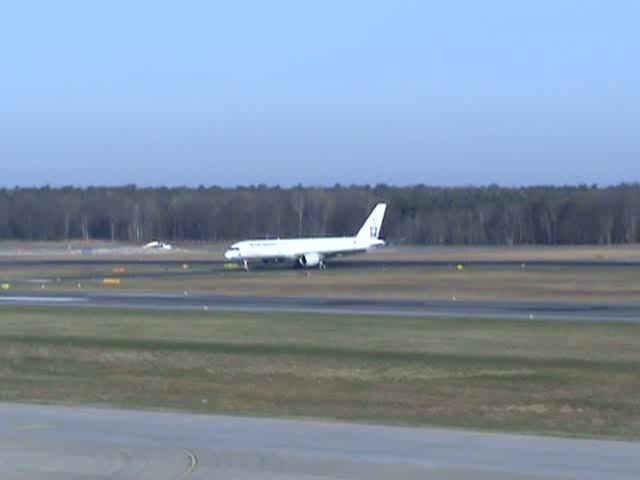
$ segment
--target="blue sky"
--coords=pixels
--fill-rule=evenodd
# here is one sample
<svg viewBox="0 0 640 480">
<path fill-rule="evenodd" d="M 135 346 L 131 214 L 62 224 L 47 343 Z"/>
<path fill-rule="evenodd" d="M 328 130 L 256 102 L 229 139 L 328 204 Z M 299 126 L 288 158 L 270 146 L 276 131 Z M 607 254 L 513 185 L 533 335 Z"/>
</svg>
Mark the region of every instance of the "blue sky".
<svg viewBox="0 0 640 480">
<path fill-rule="evenodd" d="M 393 0 L 253 1 L 26 1 L 0 3 L 0 186 L 87 184 L 191 185 L 376 183 L 453 185 L 498 183 L 505 185 L 640 182 L 640 1 L 503 0 L 433 2 Z"/>
</svg>

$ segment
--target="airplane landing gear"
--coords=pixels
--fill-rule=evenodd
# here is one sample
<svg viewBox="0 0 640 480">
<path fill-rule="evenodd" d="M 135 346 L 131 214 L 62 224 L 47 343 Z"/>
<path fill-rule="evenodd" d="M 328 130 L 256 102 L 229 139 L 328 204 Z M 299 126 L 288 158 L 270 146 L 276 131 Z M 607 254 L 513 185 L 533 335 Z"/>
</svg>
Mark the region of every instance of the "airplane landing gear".
<svg viewBox="0 0 640 480">
<path fill-rule="evenodd" d="M 250 271 L 249 270 L 249 268 L 247 260 L 243 260 L 243 267 L 246 272 Z"/>
</svg>

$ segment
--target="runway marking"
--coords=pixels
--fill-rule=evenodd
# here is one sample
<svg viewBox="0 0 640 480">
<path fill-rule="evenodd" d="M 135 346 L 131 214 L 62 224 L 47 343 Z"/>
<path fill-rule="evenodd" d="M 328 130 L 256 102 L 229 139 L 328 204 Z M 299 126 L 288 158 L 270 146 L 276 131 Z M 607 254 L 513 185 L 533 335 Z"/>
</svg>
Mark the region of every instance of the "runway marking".
<svg viewBox="0 0 640 480">
<path fill-rule="evenodd" d="M 5 303 L 76 303 L 85 301 L 87 300 L 83 298 L 71 297 L 55 297 L 53 296 L 49 297 L 27 296 L 0 296 L 0 303 L 4 302 Z"/>
<path fill-rule="evenodd" d="M 35 423 L 37 424 L 27 424 L 16 427 L 16 430 L 20 431 L 35 430 L 40 430 L 50 428 L 50 425 L 46 424 L 41 424 Z"/>
<path fill-rule="evenodd" d="M 198 465 L 198 458 L 194 453 L 187 449 L 183 449 L 184 453 L 189 457 L 190 461 L 190 465 L 188 469 L 175 480 L 182 480 L 186 479 L 192 475 Z"/>
</svg>

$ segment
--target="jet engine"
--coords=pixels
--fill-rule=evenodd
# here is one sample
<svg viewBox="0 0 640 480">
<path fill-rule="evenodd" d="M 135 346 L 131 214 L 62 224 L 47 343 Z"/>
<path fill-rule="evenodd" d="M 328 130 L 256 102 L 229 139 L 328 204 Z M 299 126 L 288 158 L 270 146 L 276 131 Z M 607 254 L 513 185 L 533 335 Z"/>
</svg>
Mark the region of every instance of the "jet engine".
<svg viewBox="0 0 640 480">
<path fill-rule="evenodd" d="M 315 253 L 309 253 L 298 256 L 298 260 L 299 264 L 303 267 L 313 267 L 318 266 L 322 263 L 322 258 L 319 254 Z"/>
</svg>

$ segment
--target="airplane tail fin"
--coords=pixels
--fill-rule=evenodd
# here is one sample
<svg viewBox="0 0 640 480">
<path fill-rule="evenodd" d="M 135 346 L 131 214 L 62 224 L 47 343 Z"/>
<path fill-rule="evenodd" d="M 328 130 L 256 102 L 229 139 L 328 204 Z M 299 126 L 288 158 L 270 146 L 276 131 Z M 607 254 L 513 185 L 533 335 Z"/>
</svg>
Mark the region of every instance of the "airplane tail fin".
<svg viewBox="0 0 640 480">
<path fill-rule="evenodd" d="M 378 203 L 359 231 L 356 238 L 359 239 L 364 239 L 377 240 L 381 229 L 387 205 L 383 203 Z"/>
</svg>

